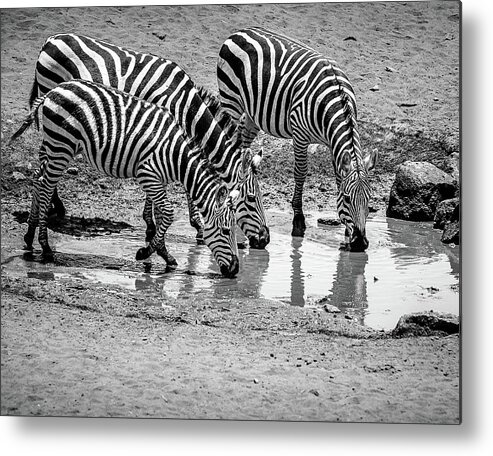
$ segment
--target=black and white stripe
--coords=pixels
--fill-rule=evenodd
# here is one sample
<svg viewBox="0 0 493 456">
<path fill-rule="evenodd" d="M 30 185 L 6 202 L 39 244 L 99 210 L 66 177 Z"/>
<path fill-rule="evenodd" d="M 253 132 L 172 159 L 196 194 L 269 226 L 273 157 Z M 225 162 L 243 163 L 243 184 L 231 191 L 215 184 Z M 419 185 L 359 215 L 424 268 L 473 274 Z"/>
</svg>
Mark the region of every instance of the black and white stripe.
<svg viewBox="0 0 493 456">
<path fill-rule="evenodd" d="M 203 89 L 197 88 L 187 73 L 174 62 L 149 54 L 141 53 L 86 36 L 73 34 L 58 34 L 47 39 L 40 52 L 36 65 L 35 78 L 31 94 L 30 103 L 62 82 L 72 79 L 83 79 L 104 84 L 134 95 L 168 109 L 189 137 L 195 141 L 230 189 L 247 174 L 248 178 L 240 188 L 240 196 L 238 200 L 238 223 L 253 247 L 263 248 L 269 241 L 266 219 L 256 172 L 260 157 L 245 163 L 238 138 L 239 130 L 233 121 L 222 111 L 212 95 Z M 152 218 L 152 207 L 147 200 L 143 215 L 148 227 L 148 239 L 152 238 L 155 227 Z M 189 202 L 191 224 L 196 227 L 200 239 L 201 223 L 196 210 Z M 62 202 L 55 196 L 56 207 L 64 214 Z"/>
<path fill-rule="evenodd" d="M 294 213 L 292 236 L 303 236 L 306 228 L 302 207 L 302 192 L 307 173 L 307 148 L 310 143 L 320 143 L 330 147 L 338 188 L 338 210 L 340 218 L 345 224 L 350 250 L 365 250 L 368 244 L 365 229 L 370 191 L 367 172 L 376 164 L 376 156 L 374 152 L 363 158 L 356 121 L 356 105 L 354 92 L 347 77 L 337 65 L 306 45 L 282 35 L 258 27 L 235 32 L 225 41 L 220 50 L 217 72 L 221 104 L 236 119 L 246 112 L 246 130 L 243 134 L 243 146 L 249 146 L 260 130 L 277 137 L 293 139 L 295 158 L 295 190 L 292 202 Z"/>
<path fill-rule="evenodd" d="M 46 256 L 51 254 L 46 228 L 47 214 L 50 199 L 59 179 L 76 154 L 81 153 L 94 168 L 114 178 L 136 178 L 141 187 L 162 215 L 162 221 L 158 225 L 156 234 L 148 246 L 139 250 L 136 259 L 144 259 L 156 251 L 170 264 L 176 264 L 175 259 L 166 251 L 165 234 L 172 220 L 173 209 L 166 197 L 166 184 L 175 181 L 181 182 L 204 218 L 204 238 L 225 276 L 232 277 L 238 272 L 238 263 L 235 230 L 234 202 L 239 190 L 233 190 L 228 198 L 227 188 L 198 149 L 194 148 L 183 131 L 169 111 L 144 100 L 97 83 L 79 80 L 72 80 L 61 84 L 40 99 L 34 102 L 34 109 L 11 139 L 17 139 L 34 120 L 39 110 L 42 123 L 42 143 L 40 155 L 41 163 L 39 177 L 35 181 L 28 231 L 25 237 L 27 247 L 32 249 L 35 231 L 39 222 L 39 241 Z"/>
</svg>

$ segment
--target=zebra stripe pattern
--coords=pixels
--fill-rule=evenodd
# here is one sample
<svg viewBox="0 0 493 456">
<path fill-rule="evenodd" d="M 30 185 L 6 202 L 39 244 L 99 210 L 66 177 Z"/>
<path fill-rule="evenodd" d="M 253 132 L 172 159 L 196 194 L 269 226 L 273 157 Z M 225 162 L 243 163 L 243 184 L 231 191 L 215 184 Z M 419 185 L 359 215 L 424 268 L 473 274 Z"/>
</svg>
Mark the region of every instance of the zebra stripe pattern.
<svg viewBox="0 0 493 456">
<path fill-rule="evenodd" d="M 167 220 L 171 220 L 173 209 L 166 197 L 166 185 L 173 181 L 181 182 L 204 218 L 204 240 L 211 250 L 224 276 L 231 277 L 236 275 L 239 268 L 235 230 L 234 204 L 239 190 L 233 190 L 229 196 L 227 188 L 202 155 L 201 151 L 190 142 L 169 111 L 139 98 L 96 83 L 80 80 L 72 80 L 61 84 L 39 100 L 34 102 L 34 109 L 17 132 L 13 135 L 12 140 L 20 136 L 33 122 L 39 110 L 42 121 L 42 142 L 40 156 L 41 164 L 39 177 L 35 182 L 32 205 L 25 240 L 27 248 L 31 250 L 36 228 L 39 222 L 39 241 L 46 256 L 51 255 L 46 226 L 49 202 L 58 181 L 68 165 L 78 153 L 82 153 L 88 162 L 97 170 L 115 178 L 135 178 L 146 194 Z M 169 264 L 177 263 L 167 251 L 164 238 L 170 222 L 163 222 L 158 225 L 156 234 L 148 246 L 140 249 L 136 256 L 138 260 L 148 258 L 155 250 Z"/>
<path fill-rule="evenodd" d="M 302 43 L 282 35 L 258 27 L 239 31 L 231 35 L 221 47 L 218 61 L 217 74 L 221 103 L 235 120 L 246 112 L 246 127 L 243 133 L 243 146 L 248 147 L 260 130 L 277 137 L 292 138 L 295 157 L 295 189 L 292 201 L 294 214 L 292 236 L 303 236 L 306 228 L 302 205 L 303 188 L 307 173 L 307 149 L 309 144 L 316 143 L 328 146 L 331 150 L 338 191 L 337 203 L 339 216 L 346 226 L 346 249 L 357 251 L 365 250 L 368 246 L 365 229 L 370 191 L 368 172 L 376 163 L 376 151 L 363 158 L 359 139 L 355 95 L 348 78 L 336 64 Z"/>
<path fill-rule="evenodd" d="M 260 157 L 253 157 L 249 163 L 245 162 L 240 146 L 238 126 L 220 108 L 218 101 L 204 89 L 197 88 L 187 73 L 174 62 L 152 55 L 133 51 L 99 40 L 77 34 L 59 34 L 48 38 L 40 52 L 36 65 L 35 78 L 31 92 L 30 103 L 62 82 L 72 79 L 83 79 L 104 84 L 134 95 L 168 109 L 188 136 L 196 142 L 228 187 L 233 188 L 241 179 L 240 194 L 238 201 L 238 224 L 254 248 L 264 248 L 270 240 L 257 174 Z M 147 199 L 143 215 L 147 225 L 147 239 L 152 238 L 155 228 L 152 218 L 152 206 Z M 189 199 L 190 222 L 197 230 L 200 239 L 201 223 L 197 211 Z M 63 214 L 63 205 L 55 194 L 55 203 Z M 249 179 L 242 179 L 246 173 Z"/>
</svg>

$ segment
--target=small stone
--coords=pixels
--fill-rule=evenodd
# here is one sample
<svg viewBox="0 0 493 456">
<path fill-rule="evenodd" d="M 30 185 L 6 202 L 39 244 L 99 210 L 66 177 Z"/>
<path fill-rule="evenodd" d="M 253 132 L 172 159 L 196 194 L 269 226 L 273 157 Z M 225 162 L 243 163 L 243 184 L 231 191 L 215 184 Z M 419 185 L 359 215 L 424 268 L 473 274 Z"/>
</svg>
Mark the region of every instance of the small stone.
<svg viewBox="0 0 493 456">
<path fill-rule="evenodd" d="M 397 70 L 391 67 L 387 66 L 385 67 L 385 71 L 390 72 L 396 72 Z"/>
<path fill-rule="evenodd" d="M 24 180 L 28 179 L 27 178 L 23 173 L 16 171 L 15 170 L 12 174 L 13 179 L 17 182 Z"/>
<path fill-rule="evenodd" d="M 259 380 L 256 378 L 254 378 L 253 381 L 256 385 L 257 384 L 259 383 Z"/>
<path fill-rule="evenodd" d="M 310 393 L 318 397 L 320 395 L 319 393 L 316 389 L 313 389 L 309 390 L 309 392 Z"/>
<path fill-rule="evenodd" d="M 380 89 L 379 90 L 379 86 L 378 84 L 376 85 L 371 88 L 370 87 L 370 91 L 379 91 Z"/>
<path fill-rule="evenodd" d="M 342 223 L 340 219 L 329 218 L 321 217 L 322 218 L 318 218 L 317 221 L 320 224 L 330 226 L 337 226 L 341 224 Z"/>
<path fill-rule="evenodd" d="M 339 308 L 333 305 L 327 304 L 326 303 L 323 307 L 324 310 L 329 313 L 340 313 L 341 311 Z"/>
<path fill-rule="evenodd" d="M 66 169 L 66 173 L 72 175 L 78 175 L 78 169 L 74 167 L 70 167 Z"/>
</svg>

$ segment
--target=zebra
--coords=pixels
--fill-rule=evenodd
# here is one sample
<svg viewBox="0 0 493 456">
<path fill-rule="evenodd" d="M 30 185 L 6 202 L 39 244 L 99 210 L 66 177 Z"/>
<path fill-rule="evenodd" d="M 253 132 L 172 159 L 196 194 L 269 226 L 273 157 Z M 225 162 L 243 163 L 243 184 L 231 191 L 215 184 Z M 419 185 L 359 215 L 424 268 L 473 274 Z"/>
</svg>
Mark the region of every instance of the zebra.
<svg viewBox="0 0 493 456">
<path fill-rule="evenodd" d="M 50 36 L 41 48 L 36 64 L 34 80 L 29 101 L 30 107 L 36 98 L 46 93 L 60 83 L 72 79 L 82 79 L 101 83 L 150 101 L 169 110 L 188 136 L 197 142 L 228 187 L 232 188 L 239 179 L 243 152 L 238 149 L 240 143 L 233 138 L 242 124 L 235 128 L 235 122 L 223 111 L 213 95 L 205 89 L 196 86 L 187 73 L 174 62 L 151 54 L 141 53 L 86 36 L 69 33 Z M 252 248 L 264 248 L 270 240 L 258 177 L 261 154 L 256 154 L 238 202 L 237 213 L 239 225 Z M 150 240 L 156 231 L 152 216 L 152 205 L 147 198 L 142 215 L 147 226 L 146 241 Z M 201 240 L 202 225 L 197 210 L 188 198 L 190 224 L 197 229 L 197 241 Z M 56 212 L 63 216 L 65 209 L 55 189 L 53 201 Z"/>
<path fill-rule="evenodd" d="M 234 32 L 221 46 L 217 66 L 217 75 L 220 99 L 224 109 L 237 119 L 246 112 L 246 127 L 243 136 L 243 146 L 248 148 L 260 130 L 279 138 L 292 138 L 295 162 L 294 169 L 295 188 L 292 200 L 293 216 L 292 236 L 304 236 L 306 228 L 302 205 L 303 186 L 307 173 L 307 148 L 312 142 L 326 145 L 332 150 L 332 160 L 338 192 L 337 197 L 337 206 L 339 217 L 346 227 L 344 248 L 353 251 L 364 251 L 368 246 L 365 229 L 370 195 L 369 172 L 375 166 L 377 159 L 377 150 L 363 157 L 357 126 L 357 112 L 354 92 L 347 77 L 334 61 L 329 60 L 316 51 L 300 42 L 263 28 L 255 27 Z"/>
<path fill-rule="evenodd" d="M 40 173 L 34 183 L 32 204 L 28 222 L 28 230 L 24 238 L 27 250 L 32 250 L 35 231 L 39 223 L 38 239 L 45 257 L 49 259 L 53 254 L 48 242 L 47 227 L 47 212 L 51 197 L 59 179 L 75 155 L 81 153 L 92 167 L 105 174 L 117 178 L 135 178 L 143 190 L 163 216 L 155 235 L 148 245 L 139 249 L 136 256 L 137 260 L 147 259 L 155 250 L 168 264 L 176 264 L 176 260 L 168 253 L 165 243 L 165 234 L 172 221 L 173 209 L 166 197 L 166 185 L 170 182 L 177 181 L 181 183 L 204 218 L 204 241 L 211 250 L 224 277 L 233 277 L 238 273 L 239 267 L 236 239 L 234 206 L 239 194 L 238 188 L 230 191 L 204 157 L 201 151 L 186 135 L 168 110 L 139 98 L 98 83 L 81 80 L 72 80 L 62 83 L 33 102 L 33 109 L 10 140 L 16 140 L 40 115 L 42 122 L 42 142 L 40 150 Z"/>
</svg>

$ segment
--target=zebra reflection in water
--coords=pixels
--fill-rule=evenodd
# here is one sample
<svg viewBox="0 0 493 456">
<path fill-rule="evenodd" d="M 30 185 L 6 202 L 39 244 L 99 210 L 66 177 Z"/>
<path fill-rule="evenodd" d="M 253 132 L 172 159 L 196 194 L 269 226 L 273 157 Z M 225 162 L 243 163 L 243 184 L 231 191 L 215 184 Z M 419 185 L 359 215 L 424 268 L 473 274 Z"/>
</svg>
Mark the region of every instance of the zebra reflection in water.
<svg viewBox="0 0 493 456">
<path fill-rule="evenodd" d="M 363 310 L 368 307 L 367 285 L 365 275 L 365 269 L 368 262 L 368 255 L 364 252 L 357 253 L 340 250 L 336 271 L 333 277 L 318 277 L 317 280 L 326 280 L 328 285 L 332 282 L 332 286 L 323 302 L 337 307 L 343 311 L 351 309 L 357 315 L 359 323 L 363 324 Z M 303 267 L 303 238 L 292 238 L 291 246 L 292 250 L 290 255 L 291 261 L 290 294 L 291 304 L 303 307 L 307 304 L 306 285 L 307 279 L 310 278 Z"/>
</svg>

